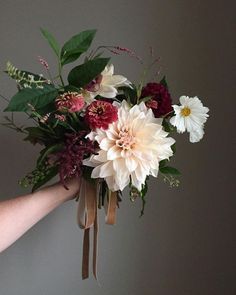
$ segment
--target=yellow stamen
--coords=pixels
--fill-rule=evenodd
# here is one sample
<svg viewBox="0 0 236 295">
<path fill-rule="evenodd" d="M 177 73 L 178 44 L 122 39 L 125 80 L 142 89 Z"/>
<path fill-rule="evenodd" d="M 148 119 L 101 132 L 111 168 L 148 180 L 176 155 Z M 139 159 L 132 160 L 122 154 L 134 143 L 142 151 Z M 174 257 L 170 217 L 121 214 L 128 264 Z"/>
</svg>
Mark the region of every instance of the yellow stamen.
<svg viewBox="0 0 236 295">
<path fill-rule="evenodd" d="M 191 112 L 190 108 L 186 107 L 184 107 L 181 111 L 181 115 L 185 117 L 189 116 Z"/>
</svg>

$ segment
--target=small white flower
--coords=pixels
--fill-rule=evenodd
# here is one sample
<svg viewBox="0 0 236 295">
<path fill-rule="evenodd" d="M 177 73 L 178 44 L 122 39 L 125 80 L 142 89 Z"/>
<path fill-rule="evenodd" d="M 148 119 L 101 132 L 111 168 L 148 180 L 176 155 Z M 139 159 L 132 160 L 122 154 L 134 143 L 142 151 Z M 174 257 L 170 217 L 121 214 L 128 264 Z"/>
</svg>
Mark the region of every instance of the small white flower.
<svg viewBox="0 0 236 295">
<path fill-rule="evenodd" d="M 174 113 L 175 111 L 175 116 L 170 119 L 170 123 L 177 128 L 177 133 L 182 133 L 186 131 L 190 133 L 190 142 L 194 143 L 200 141 L 204 134 L 204 124 L 209 116 L 208 113 L 209 109 L 203 106 L 202 102 L 196 97 L 180 96 L 180 105 L 173 105 Z"/>
<path fill-rule="evenodd" d="M 96 96 L 99 95 L 105 98 L 115 98 L 118 92 L 116 87 L 125 86 L 130 86 L 131 83 L 124 76 L 120 75 L 114 75 L 114 67 L 112 64 L 105 67 L 105 68 L 99 77 L 93 81 L 92 82 L 92 86 L 89 86 L 87 90 L 83 93 L 84 96 L 86 101 L 89 102 L 93 101 Z"/>
</svg>

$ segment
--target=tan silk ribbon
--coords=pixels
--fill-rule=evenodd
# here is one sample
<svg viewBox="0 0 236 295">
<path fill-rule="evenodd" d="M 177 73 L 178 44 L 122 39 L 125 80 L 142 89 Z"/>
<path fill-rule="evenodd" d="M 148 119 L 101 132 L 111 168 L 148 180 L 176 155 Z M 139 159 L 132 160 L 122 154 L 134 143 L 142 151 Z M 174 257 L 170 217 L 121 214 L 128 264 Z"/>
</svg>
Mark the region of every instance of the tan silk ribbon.
<svg viewBox="0 0 236 295">
<path fill-rule="evenodd" d="M 81 185 L 79 194 L 78 215 L 78 224 L 81 229 L 84 229 L 83 249 L 82 272 L 82 279 L 85 279 L 89 277 L 89 263 L 90 241 L 90 228 L 94 227 L 93 255 L 93 272 L 96 279 L 97 279 L 97 239 L 98 233 L 97 210 L 97 184 L 93 184 L 82 178 L 81 181 Z"/>
<path fill-rule="evenodd" d="M 98 190 L 99 183 L 98 181 L 94 184 L 83 178 L 82 177 L 79 195 L 78 212 L 78 224 L 80 228 L 84 230 L 83 247 L 82 272 L 82 279 L 85 279 L 89 277 L 89 265 L 90 243 L 90 228 L 94 227 L 93 228 L 93 275 L 97 280 L 97 259 L 98 237 L 98 216 L 97 212 Z M 116 218 L 117 196 L 117 192 L 109 192 L 108 201 L 106 205 L 106 223 L 111 225 L 115 223 Z"/>
<path fill-rule="evenodd" d="M 106 223 L 110 225 L 114 225 L 116 220 L 116 216 L 117 198 L 117 192 L 113 192 L 109 191 L 108 202 L 108 203 L 106 207 Z"/>
</svg>

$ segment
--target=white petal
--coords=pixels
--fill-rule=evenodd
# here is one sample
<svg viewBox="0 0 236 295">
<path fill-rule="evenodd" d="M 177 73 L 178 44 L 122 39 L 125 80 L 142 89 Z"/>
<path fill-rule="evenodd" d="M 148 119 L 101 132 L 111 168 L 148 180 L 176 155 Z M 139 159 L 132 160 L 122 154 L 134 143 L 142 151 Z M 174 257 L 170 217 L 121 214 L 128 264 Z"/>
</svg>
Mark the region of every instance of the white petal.
<svg viewBox="0 0 236 295">
<path fill-rule="evenodd" d="M 106 85 L 101 85 L 100 89 L 97 93 L 101 96 L 107 98 L 114 98 L 116 96 L 117 92 L 116 88 L 112 87 L 114 86 Z"/>
<path fill-rule="evenodd" d="M 193 143 L 198 142 L 203 138 L 204 132 L 203 128 L 199 128 L 201 129 L 195 130 L 190 132 L 190 142 Z"/>
<path fill-rule="evenodd" d="M 106 75 L 111 76 L 114 74 L 114 65 L 112 64 L 108 65 L 107 65 L 104 70 L 101 74 L 105 76 L 108 76 Z"/>
<path fill-rule="evenodd" d="M 124 76 L 118 75 L 115 75 L 111 76 L 104 76 L 102 80 L 102 85 L 109 86 L 118 86 L 122 84 L 127 80 Z"/>
</svg>

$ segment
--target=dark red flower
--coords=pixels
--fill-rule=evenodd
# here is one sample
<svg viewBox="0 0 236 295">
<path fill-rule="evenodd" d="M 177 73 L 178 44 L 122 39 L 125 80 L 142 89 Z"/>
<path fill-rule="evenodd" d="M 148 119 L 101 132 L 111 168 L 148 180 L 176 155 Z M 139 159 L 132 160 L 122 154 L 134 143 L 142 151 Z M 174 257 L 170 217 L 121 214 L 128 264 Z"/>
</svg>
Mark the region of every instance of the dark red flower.
<svg viewBox="0 0 236 295">
<path fill-rule="evenodd" d="M 152 108 L 154 114 L 156 118 L 162 117 L 172 111 L 172 100 L 169 92 L 167 88 L 163 85 L 162 84 L 153 82 L 154 83 L 149 83 L 144 87 L 143 87 L 141 96 L 142 98 L 150 96 L 151 98 L 146 104 L 146 106 Z"/>
<path fill-rule="evenodd" d="M 82 165 L 83 159 L 89 156 L 93 153 L 95 153 L 95 143 L 90 140 L 91 139 L 85 138 L 88 132 L 84 131 L 79 131 L 81 132 L 70 134 L 66 134 L 66 138 L 65 145 L 62 151 L 55 154 L 55 158 L 57 158 L 57 162 L 59 165 L 59 170 L 60 180 L 62 184 L 66 187 L 65 180 L 73 176 L 80 176 L 82 172 Z"/>
<path fill-rule="evenodd" d="M 105 101 L 100 100 L 98 101 L 94 101 L 87 107 L 85 115 L 85 121 L 90 127 L 92 129 L 100 128 L 107 129 L 109 124 L 116 121 L 118 118 L 118 109 L 110 103 Z"/>
</svg>

